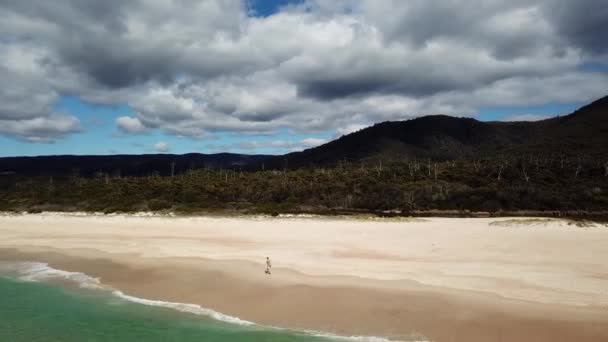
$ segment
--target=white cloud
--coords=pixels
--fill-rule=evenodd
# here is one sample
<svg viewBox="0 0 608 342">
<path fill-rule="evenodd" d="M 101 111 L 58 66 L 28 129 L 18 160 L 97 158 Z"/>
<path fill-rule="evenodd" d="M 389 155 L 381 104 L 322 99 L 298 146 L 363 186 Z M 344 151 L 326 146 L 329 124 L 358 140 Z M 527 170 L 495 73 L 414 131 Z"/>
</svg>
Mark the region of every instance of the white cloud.
<svg viewBox="0 0 608 342">
<path fill-rule="evenodd" d="M 529 114 L 520 114 L 518 115 L 512 115 L 505 118 L 500 121 L 509 121 L 513 122 L 522 121 L 538 121 L 546 119 L 554 115 L 549 115 Z"/>
<path fill-rule="evenodd" d="M 337 135 L 340 136 L 349 134 L 360 130 L 367 127 L 369 125 L 353 123 L 347 125 L 343 127 L 338 127 L 336 130 Z"/>
<path fill-rule="evenodd" d="M 134 133 L 134 134 L 146 132 L 148 130 L 142 123 L 138 118 L 134 117 L 123 116 L 116 119 L 116 123 L 119 130 L 126 133 Z"/>
<path fill-rule="evenodd" d="M 77 118 L 70 116 L 56 114 L 46 117 L 39 117 L 20 120 L 0 120 L 0 133 L 25 141 L 35 143 L 52 143 L 59 139 L 64 137 L 69 134 L 80 132 L 82 129 L 79 121 Z"/>
<path fill-rule="evenodd" d="M 315 138 L 304 138 L 304 139 L 292 141 L 288 140 L 270 140 L 260 141 L 254 140 L 238 143 L 233 145 L 215 146 L 217 148 L 228 150 L 242 150 L 247 152 L 268 151 L 275 153 L 285 153 L 303 150 L 321 145 L 327 142 L 327 139 Z"/>
<path fill-rule="evenodd" d="M 323 144 L 327 142 L 327 140 L 326 139 L 314 138 L 307 138 L 302 140 L 301 139 L 300 143 L 302 146 L 309 147 L 315 147 Z"/>
<path fill-rule="evenodd" d="M 157 142 L 153 147 L 155 151 L 161 153 L 165 153 L 170 151 L 170 146 L 165 142 L 164 142 L 160 141 L 162 142 Z"/>
</svg>

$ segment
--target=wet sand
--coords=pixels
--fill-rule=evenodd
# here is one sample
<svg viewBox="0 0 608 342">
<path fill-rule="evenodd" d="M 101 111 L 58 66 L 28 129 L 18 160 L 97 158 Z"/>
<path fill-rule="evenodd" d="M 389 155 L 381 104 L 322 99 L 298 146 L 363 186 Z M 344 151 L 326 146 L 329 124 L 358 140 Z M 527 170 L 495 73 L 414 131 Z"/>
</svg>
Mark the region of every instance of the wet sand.
<svg viewBox="0 0 608 342">
<path fill-rule="evenodd" d="M 406 341 L 418 336 L 437 341 L 608 341 L 608 227 L 596 225 L 578 227 L 567 222 L 512 219 L 417 219 L 401 221 L 308 218 L 273 219 L 269 218 L 164 218 L 48 215 L 0 216 L 0 260 L 43 261 L 56 268 L 81 272 L 100 278 L 102 283 L 139 297 L 177 302 L 196 303 L 223 313 L 266 325 L 325 331 L 345 335 L 371 335 Z M 264 256 L 271 256 L 275 267 L 271 276 L 264 275 Z"/>
</svg>

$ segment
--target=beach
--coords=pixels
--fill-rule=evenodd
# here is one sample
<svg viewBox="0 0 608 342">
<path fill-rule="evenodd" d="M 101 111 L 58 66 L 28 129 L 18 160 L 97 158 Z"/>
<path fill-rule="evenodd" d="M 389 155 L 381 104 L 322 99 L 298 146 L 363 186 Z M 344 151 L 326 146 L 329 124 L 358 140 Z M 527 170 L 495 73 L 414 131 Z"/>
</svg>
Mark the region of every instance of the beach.
<svg viewBox="0 0 608 342">
<path fill-rule="evenodd" d="M 376 336 L 392 340 L 469 341 L 608 341 L 608 226 L 553 219 L 517 218 L 404 218 L 398 219 L 303 217 L 171 217 L 148 215 L 43 214 L 0 216 L 0 261 L 46 263 L 54 269 L 82 273 L 96 279 L 104 286 L 134 297 L 174 303 L 191 303 L 224 315 L 260 325 L 329 333 L 342 336 Z M 272 275 L 264 274 L 266 256 L 273 261 Z"/>
</svg>

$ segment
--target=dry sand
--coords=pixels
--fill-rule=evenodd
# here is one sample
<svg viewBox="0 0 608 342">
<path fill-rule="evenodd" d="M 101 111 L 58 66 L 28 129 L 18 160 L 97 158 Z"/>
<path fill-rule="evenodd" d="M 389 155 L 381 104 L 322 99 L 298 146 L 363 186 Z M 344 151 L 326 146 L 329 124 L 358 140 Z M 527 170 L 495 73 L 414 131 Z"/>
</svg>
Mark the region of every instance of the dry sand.
<svg viewBox="0 0 608 342">
<path fill-rule="evenodd" d="M 0 217 L 0 260 L 44 261 L 57 268 L 82 272 L 101 278 L 103 283 L 140 297 L 170 301 L 193 303 L 261 324 L 327 331 L 345 335 L 373 335 L 405 340 L 418 333 L 433 341 L 608 341 L 608 227 L 597 224 L 578 226 L 565 221 L 512 218 L 433 218 L 402 220 L 303 218 L 183 218 L 41 214 Z M 274 261 L 273 275 L 265 276 L 263 263 L 267 255 Z"/>
</svg>

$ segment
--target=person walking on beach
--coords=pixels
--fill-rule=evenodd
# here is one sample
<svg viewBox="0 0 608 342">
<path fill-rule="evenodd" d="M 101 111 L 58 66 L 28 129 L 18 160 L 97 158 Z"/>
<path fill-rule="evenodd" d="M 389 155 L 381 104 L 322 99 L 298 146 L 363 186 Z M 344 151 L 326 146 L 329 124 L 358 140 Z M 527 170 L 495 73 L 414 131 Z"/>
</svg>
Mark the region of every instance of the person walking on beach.
<svg viewBox="0 0 608 342">
<path fill-rule="evenodd" d="M 266 259 L 266 268 L 265 273 L 269 275 L 271 274 L 271 269 L 272 265 L 270 260 L 268 256 Z"/>
</svg>

